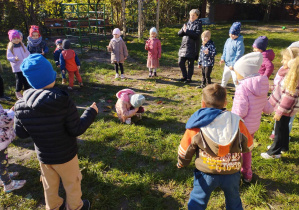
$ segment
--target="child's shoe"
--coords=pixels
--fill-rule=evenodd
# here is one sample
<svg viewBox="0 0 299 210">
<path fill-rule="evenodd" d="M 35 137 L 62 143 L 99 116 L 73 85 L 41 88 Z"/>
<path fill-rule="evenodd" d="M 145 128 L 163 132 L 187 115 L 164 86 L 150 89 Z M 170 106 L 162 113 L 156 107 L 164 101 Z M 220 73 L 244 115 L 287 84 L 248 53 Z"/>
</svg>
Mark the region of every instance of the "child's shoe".
<svg viewBox="0 0 299 210">
<path fill-rule="evenodd" d="M 157 77 L 157 73 L 155 71 L 153 76 L 156 77 Z"/>
<path fill-rule="evenodd" d="M 8 185 L 4 185 L 4 191 L 5 193 L 9 193 L 13 191 L 14 190 L 16 190 L 21 188 L 25 185 L 26 181 L 27 180 L 12 180 L 10 184 Z"/>
<path fill-rule="evenodd" d="M 277 159 L 281 158 L 281 154 L 275 155 L 269 155 L 266 153 L 261 153 L 262 158 L 267 159 Z"/>
<path fill-rule="evenodd" d="M 68 85 L 68 90 L 72 90 L 73 88 L 69 86 Z"/>
<path fill-rule="evenodd" d="M 21 92 L 15 92 L 16 97 L 18 100 L 23 98 L 23 94 L 22 96 Z"/>
<path fill-rule="evenodd" d="M 118 73 L 115 74 L 115 79 L 120 77 Z"/>
<path fill-rule="evenodd" d="M 125 122 L 127 124 L 131 124 L 131 118 L 127 118 Z"/>
<path fill-rule="evenodd" d="M 66 84 L 67 80 L 66 79 L 62 79 L 62 84 Z"/>
<path fill-rule="evenodd" d="M 11 180 L 12 179 L 20 174 L 17 172 L 9 172 L 9 176 Z M 4 184 L 2 180 L 0 180 L 0 185 L 1 187 L 5 185 Z"/>
<path fill-rule="evenodd" d="M 80 85 L 78 86 L 83 87 L 83 83 L 82 82 L 78 84 Z"/>
<path fill-rule="evenodd" d="M 82 210 L 89 210 L 90 208 L 90 204 L 89 200 L 83 200 L 83 205 L 81 209 Z"/>
<path fill-rule="evenodd" d="M 152 75 L 152 71 L 149 71 L 149 77 L 150 77 L 154 76 Z"/>
<path fill-rule="evenodd" d="M 125 78 L 124 74 L 121 74 L 121 79 L 125 79 Z"/>
</svg>

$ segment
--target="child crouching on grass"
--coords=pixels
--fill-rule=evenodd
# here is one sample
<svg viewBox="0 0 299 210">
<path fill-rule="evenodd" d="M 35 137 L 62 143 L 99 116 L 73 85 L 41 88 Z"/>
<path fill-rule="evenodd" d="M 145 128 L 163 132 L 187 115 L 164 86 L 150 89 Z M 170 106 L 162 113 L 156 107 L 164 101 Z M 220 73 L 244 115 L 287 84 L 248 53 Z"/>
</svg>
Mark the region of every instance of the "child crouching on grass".
<svg viewBox="0 0 299 210">
<path fill-rule="evenodd" d="M 203 89 L 202 102 L 202 108 L 197 111 L 191 116 L 186 125 L 186 130 L 179 147 L 178 152 L 178 168 L 184 167 L 189 165 L 194 154 L 196 154 L 194 176 L 194 187 L 190 195 L 188 206 L 188 210 L 206 209 L 211 193 L 219 186 L 224 192 L 226 200 L 226 209 L 243 209 L 239 193 L 240 172 L 242 161 L 241 153 L 248 152 L 253 145 L 253 140 L 246 127 L 240 117 L 224 109 L 227 103 L 226 98 L 226 89 L 217 84 L 210 84 Z"/>
<path fill-rule="evenodd" d="M 144 109 L 142 106 L 145 101 L 145 97 L 144 96 L 140 94 L 135 94 L 134 90 L 128 89 L 124 89 L 115 94 L 118 99 L 118 100 L 115 106 L 118 117 L 120 121 L 127 124 L 131 124 L 131 117 L 135 115 L 139 117 L 141 120 L 141 114 L 144 113 Z"/>
</svg>

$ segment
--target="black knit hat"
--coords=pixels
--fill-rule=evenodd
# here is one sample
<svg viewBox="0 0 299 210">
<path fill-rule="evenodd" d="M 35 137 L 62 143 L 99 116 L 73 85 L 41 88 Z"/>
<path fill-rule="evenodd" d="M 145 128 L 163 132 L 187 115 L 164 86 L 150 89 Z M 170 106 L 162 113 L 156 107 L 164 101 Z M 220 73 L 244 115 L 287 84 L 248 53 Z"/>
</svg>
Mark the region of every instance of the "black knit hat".
<svg viewBox="0 0 299 210">
<path fill-rule="evenodd" d="M 65 49 L 70 49 L 71 44 L 69 40 L 65 39 L 66 40 L 63 40 L 62 44 L 62 48 Z"/>
</svg>

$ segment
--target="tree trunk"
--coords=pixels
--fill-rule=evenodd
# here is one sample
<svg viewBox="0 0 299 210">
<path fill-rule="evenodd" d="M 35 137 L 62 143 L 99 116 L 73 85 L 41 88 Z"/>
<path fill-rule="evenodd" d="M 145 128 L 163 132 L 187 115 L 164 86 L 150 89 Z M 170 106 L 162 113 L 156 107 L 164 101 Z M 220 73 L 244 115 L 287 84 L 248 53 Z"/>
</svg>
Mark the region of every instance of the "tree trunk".
<svg viewBox="0 0 299 210">
<path fill-rule="evenodd" d="M 264 22 L 268 22 L 269 20 L 270 15 L 271 11 L 271 5 L 273 0 L 267 0 L 266 5 L 266 9 L 263 20 Z"/>
<path fill-rule="evenodd" d="M 142 0 L 138 0 L 138 37 L 140 40 L 143 36 L 143 25 L 142 20 L 143 22 L 142 13 Z"/>
<path fill-rule="evenodd" d="M 207 13 L 206 14 L 207 6 L 207 0 L 202 0 L 201 12 L 201 16 L 199 17 L 204 18 L 205 18 Z"/>
<path fill-rule="evenodd" d="M 157 5 L 156 20 L 156 25 L 157 33 L 159 33 L 159 20 L 160 6 L 160 0 L 157 0 Z"/>
<path fill-rule="evenodd" d="M 126 7 L 125 0 L 122 0 L 122 15 L 123 29 L 123 36 L 124 40 L 126 36 L 126 20 L 125 11 Z"/>
<path fill-rule="evenodd" d="M 209 19 L 210 22 L 214 22 L 214 3 L 209 3 L 211 2 L 207 1 L 206 8 L 206 15 Z"/>
</svg>

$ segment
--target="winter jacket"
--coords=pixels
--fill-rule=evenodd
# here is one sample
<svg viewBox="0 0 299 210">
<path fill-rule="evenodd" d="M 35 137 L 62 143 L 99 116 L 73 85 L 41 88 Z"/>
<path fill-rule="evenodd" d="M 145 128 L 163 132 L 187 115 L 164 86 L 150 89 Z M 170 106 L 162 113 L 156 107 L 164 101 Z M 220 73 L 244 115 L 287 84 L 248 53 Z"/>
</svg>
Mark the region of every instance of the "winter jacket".
<svg viewBox="0 0 299 210">
<path fill-rule="evenodd" d="M 274 69 L 274 66 L 272 62 L 274 60 L 275 56 L 275 54 L 272 49 L 268 50 L 267 50 L 263 52 L 262 51 L 263 58 L 263 62 L 259 70 L 259 74 L 263 76 L 263 75 L 268 77 L 268 79 L 271 75 Z"/>
<path fill-rule="evenodd" d="M 243 56 L 245 49 L 244 45 L 243 36 L 241 35 L 237 37 L 239 38 L 234 39 L 234 40 L 230 38 L 227 39 L 225 44 L 224 46 L 223 53 L 221 57 L 221 60 L 224 60 L 227 67 L 234 66 L 234 65 L 239 58 Z"/>
<path fill-rule="evenodd" d="M 78 66 L 80 66 L 81 65 L 78 57 L 74 51 L 75 50 L 69 49 L 65 50 L 63 50 L 60 55 L 60 66 L 61 70 L 65 70 L 74 72 L 78 70 Z"/>
<path fill-rule="evenodd" d="M 254 76 L 248 77 L 240 81 L 236 89 L 233 103 L 232 112 L 233 113 L 239 116 L 243 119 L 246 126 L 250 134 L 253 134 L 259 129 L 262 111 L 263 112 L 270 115 L 273 111 L 273 107 L 267 100 L 268 96 L 267 96 L 269 89 L 269 82 L 267 76 L 261 76 L 257 74 Z"/>
<path fill-rule="evenodd" d="M 55 63 L 57 67 L 60 65 L 60 55 L 62 51 L 62 49 L 56 48 L 53 54 Z"/>
<path fill-rule="evenodd" d="M 159 39 L 155 38 L 156 39 L 149 39 L 146 41 L 145 50 L 149 51 L 148 52 L 148 59 L 157 59 L 161 58 L 161 43 Z"/>
<path fill-rule="evenodd" d="M 206 44 L 201 46 L 198 62 L 198 65 L 205 67 L 206 66 L 214 66 L 214 58 L 216 54 L 216 49 L 213 41 L 211 40 L 209 40 Z M 209 51 L 208 55 L 207 53 L 206 55 L 204 52 L 207 48 Z"/>
<path fill-rule="evenodd" d="M 63 164 L 73 159 L 78 152 L 76 137 L 84 133 L 94 120 L 97 114 L 97 112 L 91 107 L 87 108 L 80 117 L 78 112 L 76 106 L 66 92 L 57 88 L 53 88 L 49 89 L 29 89 L 24 92 L 23 99 L 17 101 L 15 105 L 15 121 L 14 128 L 18 137 L 23 138 L 31 137 L 33 139 L 37 156 L 40 162 L 44 164 Z"/>
<path fill-rule="evenodd" d="M 283 88 L 284 81 L 284 77 L 281 77 L 281 79 L 275 87 L 272 93 L 269 98 L 269 102 L 271 103 L 274 108 L 275 113 L 281 116 L 283 116 L 282 115 L 291 117 L 295 115 L 299 109 L 299 102 L 298 98 L 299 92 L 299 85 L 297 85 L 296 89 L 294 94 L 292 94 Z"/>
<path fill-rule="evenodd" d="M 202 32 L 202 21 L 199 19 L 196 20 L 192 22 L 190 21 L 186 22 L 187 28 L 186 32 L 183 31 L 183 26 L 181 29 L 178 33 L 179 37 L 183 37 L 182 40 L 180 48 L 178 54 L 179 57 L 194 58 L 196 61 L 198 58 L 200 42 L 200 36 Z"/>
<path fill-rule="evenodd" d="M 49 50 L 45 41 L 42 40 L 40 44 L 38 46 L 34 47 L 35 46 L 30 46 L 28 43 L 27 48 L 30 53 L 30 54 L 37 53 L 42 53 L 43 50 L 44 53 L 48 53 Z"/>
<path fill-rule="evenodd" d="M 189 124 L 181 141 L 178 151 L 178 162 L 177 166 L 180 168 L 189 165 L 194 154 L 196 154 L 195 165 L 196 168 L 201 171 L 208 174 L 232 174 L 240 171 L 242 163 L 241 153 L 249 152 L 253 145 L 253 140 L 246 127 L 240 118 L 240 117 L 228 111 L 222 111 L 221 109 L 219 114 L 215 114 L 211 122 L 206 118 L 211 118 L 211 109 L 213 113 L 217 109 L 209 108 L 203 108 L 193 114 L 188 121 L 187 125 Z"/>
<path fill-rule="evenodd" d="M 130 109 L 132 106 L 130 102 L 130 97 L 136 93 L 132 90 L 130 89 L 123 89 L 116 94 L 116 96 L 118 99 L 118 100 L 115 106 L 118 117 L 122 122 L 125 122 L 126 119 L 131 117 L 135 115 L 136 113 L 135 109 L 131 110 Z"/>
<path fill-rule="evenodd" d="M 287 73 L 289 69 L 285 69 L 284 70 L 283 65 L 278 71 L 273 81 L 274 83 L 274 85 L 270 87 L 270 91 L 271 90 L 273 91 L 275 86 L 279 84 L 278 83 L 282 80 L 283 80 L 283 79 Z"/>
<path fill-rule="evenodd" d="M 113 39 L 112 38 L 109 44 L 109 48 L 110 48 L 109 52 L 111 52 L 111 63 L 116 63 L 114 62 L 120 63 L 124 63 L 125 59 L 126 58 L 128 57 L 128 53 L 127 48 L 125 42 L 121 39 L 118 41 L 117 41 Z"/>
<path fill-rule="evenodd" d="M 13 49 L 13 53 L 11 50 L 7 49 L 7 60 L 11 62 L 10 63 L 12 68 L 13 73 L 20 72 L 21 72 L 20 66 L 24 59 L 28 57 L 30 54 L 28 50 L 27 50 L 25 46 L 24 48 L 20 46 L 21 47 L 14 47 Z M 17 62 L 15 59 L 16 55 L 17 56 L 19 60 Z"/>
<path fill-rule="evenodd" d="M 14 118 L 14 112 L 11 110 L 3 109 L 3 108 L 0 104 L 0 151 L 1 151 L 7 148 L 10 143 L 14 140 L 15 136 L 16 136 L 13 128 Z"/>
</svg>

